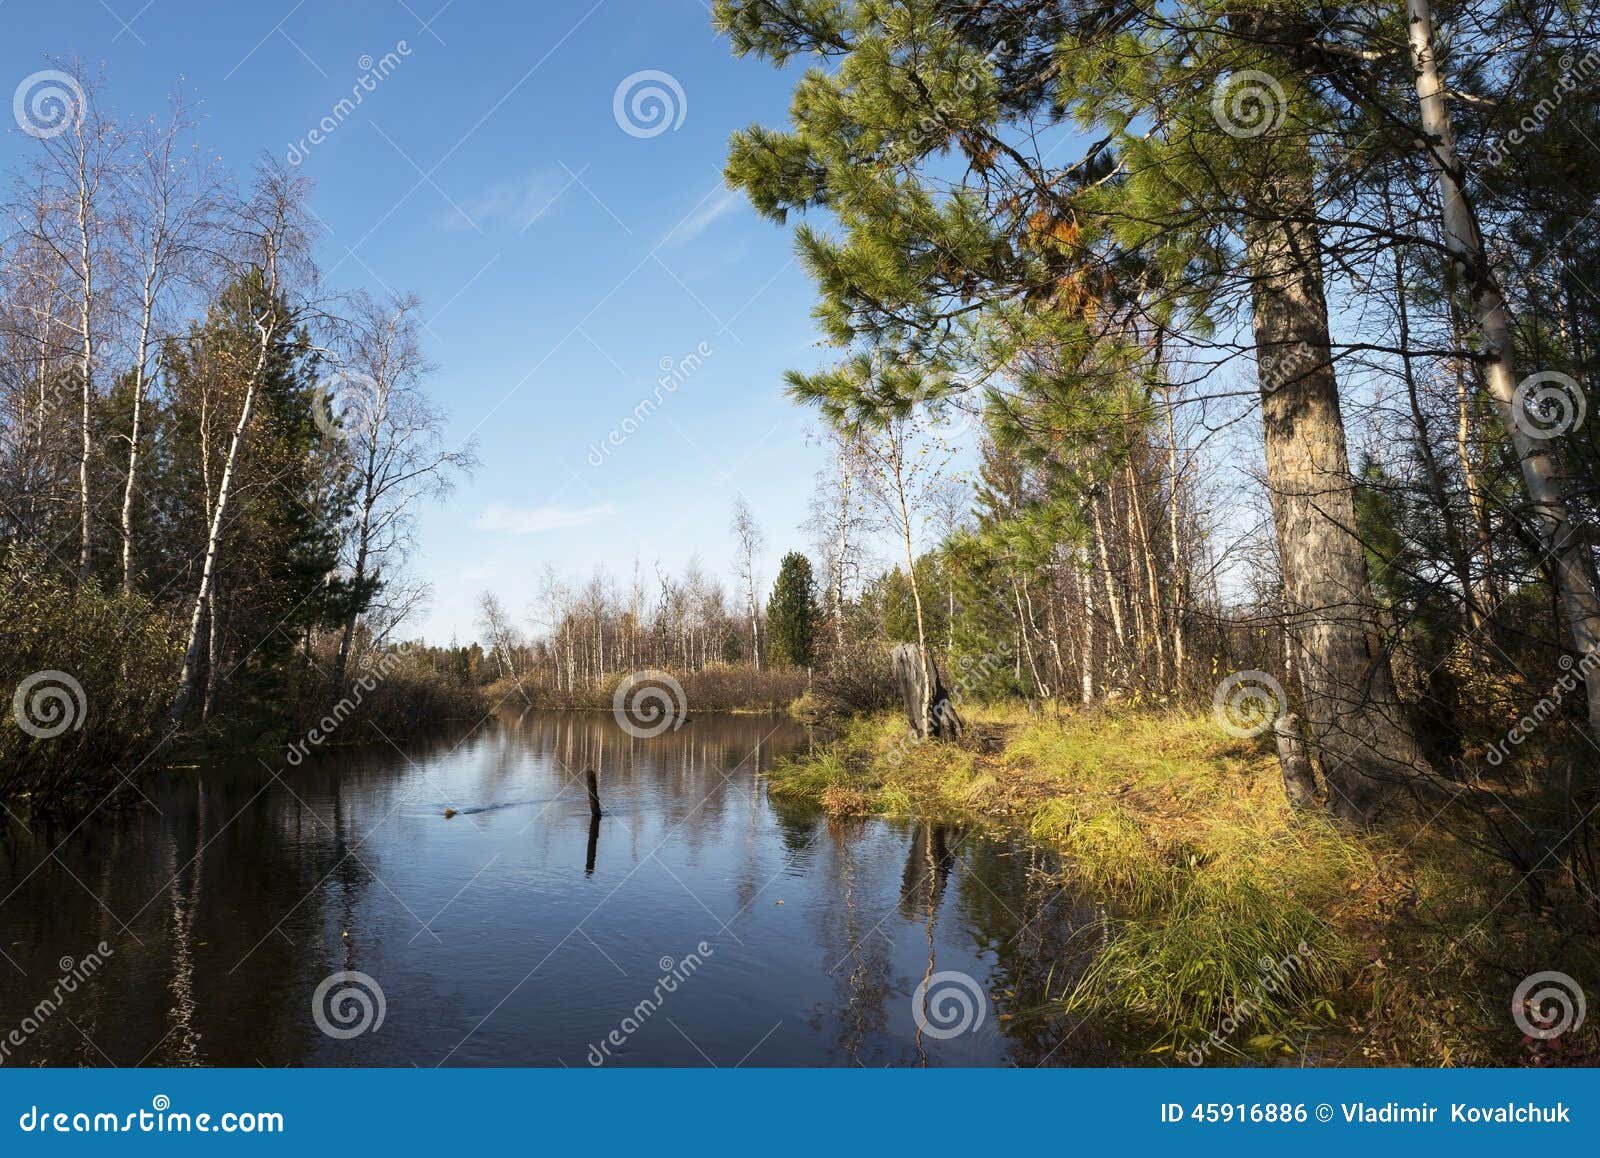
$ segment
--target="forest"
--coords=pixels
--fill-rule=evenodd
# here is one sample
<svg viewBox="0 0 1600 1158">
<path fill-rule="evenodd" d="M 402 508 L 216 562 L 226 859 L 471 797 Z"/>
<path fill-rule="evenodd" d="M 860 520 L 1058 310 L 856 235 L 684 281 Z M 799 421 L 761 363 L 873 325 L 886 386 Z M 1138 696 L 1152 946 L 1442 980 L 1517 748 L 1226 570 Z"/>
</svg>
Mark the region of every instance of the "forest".
<svg viewBox="0 0 1600 1158">
<path fill-rule="evenodd" d="M 441 411 L 421 387 L 432 369 L 420 345 L 416 299 L 324 292 L 310 251 L 318 228 L 305 178 L 267 159 L 245 174 L 232 173 L 196 143 L 192 115 L 180 94 L 162 116 L 129 123 L 98 102 L 94 78 L 82 70 L 53 72 L 34 96 L 36 158 L 8 189 L 0 311 L 0 546 L 6 598 L 0 606 L 0 654 L 17 706 L 0 741 L 0 793 L 35 806 L 82 806 L 123 790 L 132 772 L 169 740 L 231 746 L 278 742 L 344 696 L 351 676 L 400 643 L 391 633 L 423 594 L 402 573 L 416 504 L 446 492 L 474 463 L 473 447 L 444 445 Z M 361 716 L 371 728 L 406 729 L 408 717 L 443 719 L 478 708 L 477 699 L 418 653 L 394 665 Z"/>
<path fill-rule="evenodd" d="M 714 0 L 712 22 L 744 70 L 778 69 L 792 91 L 787 122 L 743 127 L 726 146 L 725 184 L 793 242 L 826 347 L 773 384 L 809 417 L 824 457 L 803 526 L 769 526 L 742 495 L 725 508 L 730 575 L 641 557 L 627 575 L 551 560 L 528 607 L 483 590 L 475 640 L 417 640 L 410 625 L 429 594 L 408 569 L 417 512 L 472 477 L 478 450 L 446 439 L 417 298 L 324 289 L 308 182 L 271 160 L 234 172 L 199 146 L 183 99 L 148 122 L 114 116 L 83 69 L 64 70 L 83 105 L 5 190 L 0 303 L 0 687 L 17 689 L 0 734 L 0 796 L 20 811 L 92 806 L 195 752 L 282 751 L 312 729 L 335 744 L 375 743 L 527 709 L 613 711 L 644 681 L 671 725 L 720 711 L 795 718 L 817 738 L 761 774 L 772 797 L 844 825 L 872 816 L 1019 833 L 1106 899 L 1094 964 L 1044 985 L 1022 1016 L 1116 1019 L 1142 1056 L 1197 1065 L 1225 1056 L 1445 1064 L 1594 1064 L 1595 1027 L 1563 1037 L 1517 981 L 1547 971 L 1600 980 L 1600 527 L 1600 425 L 1586 392 L 1600 370 L 1600 12 L 1590 0 L 1354 3 L 1073 0 Z M 1526 1032 L 1505 1034 L 1508 997 Z M 1225 1018 L 1249 1032 L 1207 1036 Z"/>
</svg>

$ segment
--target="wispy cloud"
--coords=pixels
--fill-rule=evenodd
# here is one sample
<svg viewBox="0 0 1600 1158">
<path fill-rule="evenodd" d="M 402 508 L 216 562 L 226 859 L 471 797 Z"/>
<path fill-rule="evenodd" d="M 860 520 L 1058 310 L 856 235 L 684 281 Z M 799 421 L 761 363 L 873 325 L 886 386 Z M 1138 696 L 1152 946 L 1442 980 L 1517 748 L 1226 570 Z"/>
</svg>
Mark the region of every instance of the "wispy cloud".
<svg viewBox="0 0 1600 1158">
<path fill-rule="evenodd" d="M 478 518 L 477 527 L 481 530 L 517 535 L 532 534 L 587 525 L 615 514 L 615 508 L 610 504 L 586 507 L 569 507 L 553 506 L 523 507 L 501 504 L 490 504 Z"/>
<path fill-rule="evenodd" d="M 553 210 L 570 183 L 566 175 L 558 172 L 536 174 L 529 177 L 489 185 L 470 196 L 456 200 L 454 208 L 439 221 L 441 228 L 450 231 L 464 231 L 498 229 L 523 230 Z"/>
<path fill-rule="evenodd" d="M 693 212 L 675 227 L 662 242 L 664 246 L 682 245 L 696 238 L 718 219 L 738 209 L 744 202 L 743 191 L 719 188 L 707 194 Z"/>
</svg>

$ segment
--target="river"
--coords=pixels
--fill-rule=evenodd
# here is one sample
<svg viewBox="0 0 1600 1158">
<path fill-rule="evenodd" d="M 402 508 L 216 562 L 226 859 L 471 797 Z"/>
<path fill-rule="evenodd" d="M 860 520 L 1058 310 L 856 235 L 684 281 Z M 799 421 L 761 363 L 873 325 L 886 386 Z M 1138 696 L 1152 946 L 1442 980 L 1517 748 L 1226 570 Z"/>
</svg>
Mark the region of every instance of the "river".
<svg viewBox="0 0 1600 1158">
<path fill-rule="evenodd" d="M 607 714 L 526 712 L 415 743 L 316 753 L 296 766 L 256 757 L 164 772 L 142 785 L 143 800 L 52 829 L 6 817 L 0 845 L 0 1061 L 7 1065 L 676 1065 L 1034 1065 L 1114 1062 L 1084 1026 L 1029 1012 L 1081 966 L 1095 911 L 1065 890 L 1049 858 L 1028 847 L 941 825 L 836 819 L 770 798 L 762 772 L 814 739 L 800 724 L 758 717 L 702 716 L 653 738 L 631 737 Z M 604 817 L 592 824 L 582 780 L 584 768 L 599 768 Z"/>
</svg>

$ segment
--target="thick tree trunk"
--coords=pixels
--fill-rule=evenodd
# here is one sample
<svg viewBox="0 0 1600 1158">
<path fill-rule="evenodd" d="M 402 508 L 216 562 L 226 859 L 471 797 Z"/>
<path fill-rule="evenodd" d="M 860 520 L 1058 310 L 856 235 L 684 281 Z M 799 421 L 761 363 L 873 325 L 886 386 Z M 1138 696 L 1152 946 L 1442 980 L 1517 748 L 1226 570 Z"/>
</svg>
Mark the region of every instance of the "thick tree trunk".
<svg viewBox="0 0 1600 1158">
<path fill-rule="evenodd" d="M 1402 713 L 1372 599 L 1363 549 L 1355 530 L 1354 490 L 1332 356 L 1316 228 L 1297 219 L 1313 202 L 1310 155 L 1304 165 L 1276 174 L 1277 216 L 1254 212 L 1246 227 L 1265 438 L 1266 461 L 1291 633 L 1298 651 L 1306 737 L 1329 789 L 1329 808 L 1347 819 L 1372 820 L 1401 786 L 1426 776 L 1430 770 Z"/>
<path fill-rule="evenodd" d="M 1299 717 L 1293 713 L 1285 713 L 1273 724 L 1278 756 L 1283 777 L 1286 796 L 1292 808 L 1306 811 L 1316 809 L 1316 786 L 1301 729 Z"/>
<path fill-rule="evenodd" d="M 1496 410 L 1517 455 L 1533 509 L 1533 527 L 1552 567 L 1581 671 L 1591 669 L 1600 646 L 1600 602 L 1587 556 L 1587 547 L 1571 515 L 1548 441 L 1532 436 L 1517 419 L 1517 382 L 1513 367 L 1509 316 L 1499 285 L 1490 266 L 1455 148 L 1452 125 L 1434 55 L 1431 13 L 1428 0 L 1407 0 L 1408 35 L 1424 134 L 1431 164 L 1438 177 L 1444 239 L 1468 290 L 1473 315 L 1480 337 L 1486 382 Z M 1585 679 L 1590 735 L 1600 738 L 1600 679 Z"/>
</svg>

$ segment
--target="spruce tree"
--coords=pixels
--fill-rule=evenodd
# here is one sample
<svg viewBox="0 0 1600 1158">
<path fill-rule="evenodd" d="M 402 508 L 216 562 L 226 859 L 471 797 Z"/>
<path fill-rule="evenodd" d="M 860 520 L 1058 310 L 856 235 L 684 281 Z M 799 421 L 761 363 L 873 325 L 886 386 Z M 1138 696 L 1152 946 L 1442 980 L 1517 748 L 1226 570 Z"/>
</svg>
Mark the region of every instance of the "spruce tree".
<svg viewBox="0 0 1600 1158">
<path fill-rule="evenodd" d="M 806 556 L 797 552 L 790 552 L 783 557 L 767 608 L 768 635 L 778 661 L 809 669 L 815 658 L 815 642 L 818 613 L 815 582 L 811 565 Z"/>
</svg>

